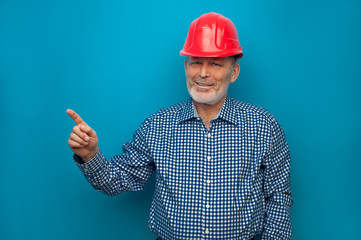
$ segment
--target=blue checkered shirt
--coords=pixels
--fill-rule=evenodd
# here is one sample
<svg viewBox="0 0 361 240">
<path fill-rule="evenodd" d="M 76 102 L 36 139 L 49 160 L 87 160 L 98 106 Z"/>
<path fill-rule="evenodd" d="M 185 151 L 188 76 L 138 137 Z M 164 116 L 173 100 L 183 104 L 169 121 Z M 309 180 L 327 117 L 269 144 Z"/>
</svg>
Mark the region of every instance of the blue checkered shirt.
<svg viewBox="0 0 361 240">
<path fill-rule="evenodd" d="M 150 211 L 149 228 L 164 240 L 183 239 L 249 239 L 263 231 L 262 239 L 291 239 L 290 208 L 292 204 L 290 180 L 290 160 L 289 149 L 282 130 L 272 115 L 265 110 L 228 97 L 216 118 L 211 121 L 211 127 L 207 129 L 201 118 L 197 117 L 191 99 L 159 111 L 145 120 L 135 134 L 133 140 L 123 145 L 123 154 L 107 159 L 99 151 L 93 159 L 85 164 L 77 163 L 87 179 L 96 189 L 110 195 L 120 194 L 125 191 L 141 191 L 152 173 L 156 172 L 156 183 L 154 196 Z"/>
</svg>

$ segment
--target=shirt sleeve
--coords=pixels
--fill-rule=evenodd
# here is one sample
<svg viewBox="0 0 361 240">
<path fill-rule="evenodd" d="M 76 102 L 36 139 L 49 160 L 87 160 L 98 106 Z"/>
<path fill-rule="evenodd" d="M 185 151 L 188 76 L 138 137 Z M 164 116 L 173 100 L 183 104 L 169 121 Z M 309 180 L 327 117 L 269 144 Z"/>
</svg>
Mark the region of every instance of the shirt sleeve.
<svg viewBox="0 0 361 240">
<path fill-rule="evenodd" d="M 271 123 L 271 150 L 264 161 L 265 172 L 264 179 L 265 209 L 265 229 L 262 238 L 263 240 L 270 239 L 278 239 L 282 240 L 291 239 L 292 231 L 290 216 L 290 210 L 292 203 L 292 199 L 290 179 L 290 151 L 283 132 L 281 128 L 275 120 Z"/>
<path fill-rule="evenodd" d="M 150 177 L 155 170 L 155 167 L 152 155 L 147 145 L 146 136 L 150 128 L 150 122 L 148 118 L 134 134 L 132 141 L 128 142 L 123 145 L 123 154 L 114 156 L 110 159 L 108 159 L 99 151 L 93 159 L 86 163 L 79 161 L 78 156 L 74 155 L 74 160 L 90 184 L 96 189 L 108 195 L 114 195 L 119 194 L 125 191 L 141 191 Z"/>
</svg>

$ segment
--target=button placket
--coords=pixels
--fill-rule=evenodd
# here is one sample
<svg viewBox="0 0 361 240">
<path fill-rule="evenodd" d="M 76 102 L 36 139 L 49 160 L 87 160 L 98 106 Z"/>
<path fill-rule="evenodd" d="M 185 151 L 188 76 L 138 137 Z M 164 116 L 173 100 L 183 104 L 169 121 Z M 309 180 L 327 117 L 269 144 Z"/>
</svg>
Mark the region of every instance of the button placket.
<svg viewBox="0 0 361 240">
<path fill-rule="evenodd" d="M 212 126 L 211 125 L 210 129 L 204 128 L 205 131 L 203 136 L 205 137 L 203 139 L 205 144 L 204 159 L 205 159 L 204 164 L 205 175 L 204 176 L 204 195 L 202 205 L 203 203 L 202 209 L 203 207 L 203 222 L 202 226 L 203 234 L 204 238 L 207 239 L 210 231 L 209 230 L 211 222 L 211 217 L 209 209 L 210 207 L 209 203 L 210 199 L 211 187 L 211 177 L 210 175 L 212 166 L 211 159 L 212 147 L 210 139 Z"/>
<path fill-rule="evenodd" d="M 213 178 L 212 174 L 213 164 L 213 158 L 212 133 L 214 129 L 213 124 L 209 129 L 207 129 L 204 135 L 205 147 L 205 160 L 206 158 L 205 165 L 205 188 L 203 204 L 204 213 L 203 224 L 203 232 L 205 239 L 210 233 L 210 228 L 212 227 L 212 223 L 213 221 L 211 208 L 212 190 L 212 185 Z"/>
</svg>

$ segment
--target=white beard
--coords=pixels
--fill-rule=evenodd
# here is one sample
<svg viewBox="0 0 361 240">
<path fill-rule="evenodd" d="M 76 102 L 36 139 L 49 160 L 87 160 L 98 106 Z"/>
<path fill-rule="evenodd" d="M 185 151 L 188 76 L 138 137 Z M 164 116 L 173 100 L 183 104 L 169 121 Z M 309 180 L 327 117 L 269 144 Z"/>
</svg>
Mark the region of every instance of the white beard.
<svg viewBox="0 0 361 240">
<path fill-rule="evenodd" d="M 192 87 L 189 91 L 189 93 L 192 99 L 196 102 L 204 104 L 211 105 L 215 104 L 221 101 L 225 96 L 227 92 L 228 87 L 224 88 L 224 90 L 220 92 L 217 92 L 213 91 L 212 93 L 205 95 L 207 94 L 202 94 L 202 92 L 199 92 L 195 90 L 195 87 Z"/>
<path fill-rule="evenodd" d="M 192 99 L 196 102 L 204 104 L 211 105 L 215 104 L 223 100 L 227 93 L 228 88 L 230 84 L 230 80 L 231 76 L 230 74 L 227 78 L 225 88 L 218 91 L 210 90 L 213 92 L 209 93 L 204 94 L 206 93 L 205 92 L 199 91 L 196 90 L 197 86 L 193 86 L 189 89 L 188 87 L 188 91 Z"/>
</svg>

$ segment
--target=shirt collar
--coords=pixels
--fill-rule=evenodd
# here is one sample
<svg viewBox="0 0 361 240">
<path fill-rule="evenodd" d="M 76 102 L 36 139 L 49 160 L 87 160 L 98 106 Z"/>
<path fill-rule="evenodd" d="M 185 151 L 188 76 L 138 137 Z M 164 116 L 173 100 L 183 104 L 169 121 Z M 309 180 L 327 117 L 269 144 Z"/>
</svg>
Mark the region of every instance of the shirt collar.
<svg viewBox="0 0 361 240">
<path fill-rule="evenodd" d="M 236 116 L 237 115 L 235 107 L 233 101 L 233 99 L 227 96 L 225 101 L 222 107 L 218 113 L 213 119 L 215 119 L 219 118 L 236 125 L 238 124 Z M 191 99 L 191 98 L 186 101 L 184 106 L 180 111 L 180 113 L 178 123 L 198 117 L 198 113 Z"/>
<path fill-rule="evenodd" d="M 183 108 L 180 109 L 179 120 L 178 118 L 178 123 L 180 123 L 187 120 L 194 118 L 195 118 L 193 107 L 193 103 L 190 97 L 185 103 L 183 107 Z"/>
<path fill-rule="evenodd" d="M 232 124 L 237 125 L 239 124 L 237 116 L 238 115 L 237 108 L 235 105 L 235 100 L 232 98 L 227 96 L 225 101 L 221 109 L 218 117 Z"/>
</svg>

